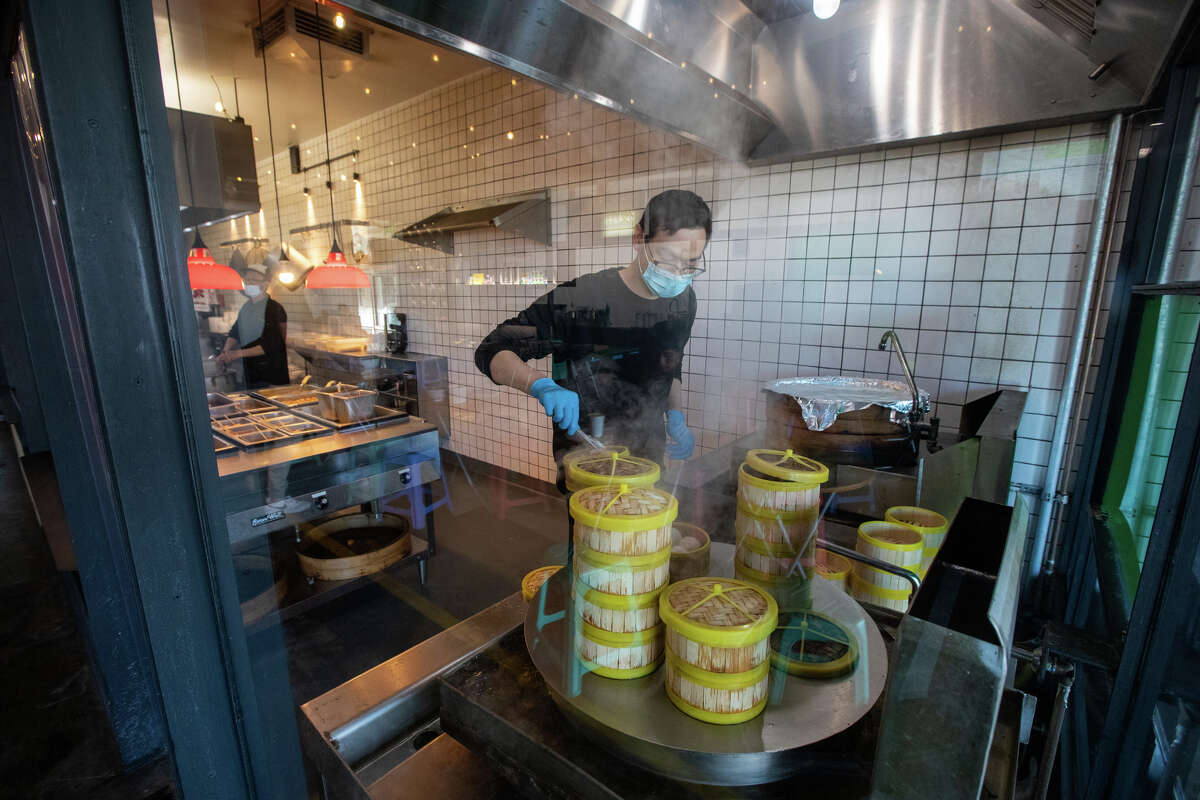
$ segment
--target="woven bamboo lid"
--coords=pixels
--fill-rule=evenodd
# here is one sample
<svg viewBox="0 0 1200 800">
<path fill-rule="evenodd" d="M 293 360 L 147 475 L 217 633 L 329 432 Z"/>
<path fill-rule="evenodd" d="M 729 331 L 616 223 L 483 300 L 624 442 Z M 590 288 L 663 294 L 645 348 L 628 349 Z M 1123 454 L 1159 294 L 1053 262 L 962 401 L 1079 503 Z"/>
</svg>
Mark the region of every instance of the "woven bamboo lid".
<svg viewBox="0 0 1200 800">
<path fill-rule="evenodd" d="M 611 448 L 601 451 L 585 451 L 564 458 L 565 479 L 578 485 L 590 486 L 601 485 L 613 485 L 623 483 L 630 485 L 652 485 L 658 481 L 661 475 L 660 467 L 651 460 L 628 455 L 628 451 L 623 448 Z"/>
<path fill-rule="evenodd" d="M 752 469 L 769 477 L 784 481 L 809 485 L 818 485 L 828 480 L 829 476 L 828 468 L 819 462 L 788 450 L 755 449 L 748 452 L 744 462 Z"/>
<path fill-rule="evenodd" d="M 937 534 L 945 532 L 948 526 L 946 518 L 937 512 L 927 509 L 911 506 L 895 506 L 887 509 L 885 513 L 885 520 L 909 526 L 919 531 L 923 534 Z"/>
<path fill-rule="evenodd" d="M 684 580 L 670 585 L 663 591 L 659 601 L 660 615 L 667 626 L 695 642 L 718 647 L 741 647 L 754 644 L 766 638 L 774 630 L 778 617 L 778 607 L 776 601 L 764 591 L 747 583 L 731 579 L 707 576 Z"/>
<path fill-rule="evenodd" d="M 852 569 L 852 564 L 849 559 L 839 554 L 833 553 L 823 548 L 816 548 L 815 553 L 815 569 L 823 577 L 834 580 L 848 576 Z"/>
<path fill-rule="evenodd" d="M 650 486 L 633 486 L 623 483 L 618 486 L 595 486 L 583 489 L 572 495 L 569 502 L 570 513 L 577 522 L 607 531 L 624 532 L 647 530 L 664 527 L 672 523 L 678 515 L 678 504 L 673 495 Z"/>
<path fill-rule="evenodd" d="M 772 661 L 794 676 L 812 678 L 830 678 L 840 676 L 852 670 L 857 660 L 858 646 L 848 630 L 829 617 L 809 611 L 783 615 L 778 627 L 771 637 Z"/>
</svg>

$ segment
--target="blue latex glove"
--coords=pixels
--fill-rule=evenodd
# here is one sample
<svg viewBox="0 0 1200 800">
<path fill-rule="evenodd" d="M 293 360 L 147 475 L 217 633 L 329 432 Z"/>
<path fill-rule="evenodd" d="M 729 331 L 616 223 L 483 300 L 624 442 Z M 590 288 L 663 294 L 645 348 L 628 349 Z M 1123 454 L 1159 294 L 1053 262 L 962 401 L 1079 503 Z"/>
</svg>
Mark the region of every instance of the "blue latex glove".
<svg viewBox="0 0 1200 800">
<path fill-rule="evenodd" d="M 666 431 L 670 440 L 666 448 L 666 455 L 674 459 L 687 459 L 693 454 L 695 441 L 694 436 L 688 428 L 682 411 L 673 409 L 667 412 L 666 419 Z"/>
<path fill-rule="evenodd" d="M 577 393 L 561 387 L 549 378 L 540 378 L 534 382 L 530 388 L 530 394 L 541 403 L 547 415 L 570 437 L 579 431 L 579 399 Z"/>
</svg>

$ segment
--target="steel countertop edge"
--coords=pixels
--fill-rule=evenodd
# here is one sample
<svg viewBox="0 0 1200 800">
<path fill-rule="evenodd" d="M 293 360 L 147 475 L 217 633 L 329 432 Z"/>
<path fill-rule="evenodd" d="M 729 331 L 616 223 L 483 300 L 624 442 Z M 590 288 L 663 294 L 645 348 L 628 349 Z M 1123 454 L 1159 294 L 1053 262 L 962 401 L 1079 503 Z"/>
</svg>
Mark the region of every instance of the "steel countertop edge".
<svg viewBox="0 0 1200 800">
<path fill-rule="evenodd" d="M 410 417 L 407 421 L 389 423 L 366 429 L 337 431 L 310 437 L 294 442 L 252 450 L 241 451 L 218 457 L 218 475 L 222 478 L 302 460 L 310 457 L 345 451 L 361 446 L 398 438 L 414 437 L 426 433 L 438 434 L 438 427 L 416 417 Z"/>
</svg>

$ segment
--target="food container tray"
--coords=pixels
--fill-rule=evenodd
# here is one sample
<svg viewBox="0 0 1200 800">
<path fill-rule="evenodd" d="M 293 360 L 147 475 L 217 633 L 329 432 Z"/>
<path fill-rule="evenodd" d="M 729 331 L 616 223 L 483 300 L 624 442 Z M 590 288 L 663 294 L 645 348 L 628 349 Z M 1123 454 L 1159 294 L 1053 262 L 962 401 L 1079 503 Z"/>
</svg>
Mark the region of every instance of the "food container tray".
<svg viewBox="0 0 1200 800">
<path fill-rule="evenodd" d="M 308 386 L 282 386 L 262 389 L 250 392 L 251 396 L 264 400 L 275 405 L 290 408 L 318 404 L 318 395 L 327 391 L 318 387 Z"/>
<path fill-rule="evenodd" d="M 236 450 L 237 448 L 234 444 L 214 434 L 212 435 L 214 451 L 217 455 L 222 455 Z"/>
<path fill-rule="evenodd" d="M 221 418 L 239 412 L 233 400 L 221 393 L 208 393 L 207 396 L 210 418 L 215 419 Z"/>
<path fill-rule="evenodd" d="M 247 413 L 256 414 L 263 411 L 267 411 L 276 410 L 277 407 L 270 403 L 266 402 L 247 393 L 240 392 L 226 395 L 235 403 L 237 411 Z"/>
<path fill-rule="evenodd" d="M 316 413 L 316 409 L 296 409 L 291 412 L 301 418 L 326 426 L 330 426 L 339 431 L 374 427 L 385 424 L 403 422 L 409 419 L 409 414 L 399 410 L 376 405 L 371 416 L 361 420 L 341 422 L 323 417 Z"/>
</svg>

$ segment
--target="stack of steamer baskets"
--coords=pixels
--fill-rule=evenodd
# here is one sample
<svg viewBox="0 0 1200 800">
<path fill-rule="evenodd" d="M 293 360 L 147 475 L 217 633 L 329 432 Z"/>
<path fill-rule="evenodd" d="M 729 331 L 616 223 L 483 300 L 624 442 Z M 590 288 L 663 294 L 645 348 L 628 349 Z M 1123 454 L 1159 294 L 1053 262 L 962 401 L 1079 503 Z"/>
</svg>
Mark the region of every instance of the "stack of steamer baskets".
<svg viewBox="0 0 1200 800">
<path fill-rule="evenodd" d="M 579 488 L 570 498 L 569 506 L 574 522 L 575 552 L 575 612 L 579 619 L 575 645 L 587 669 L 607 678 L 630 679 L 647 675 L 657 669 L 663 653 L 663 628 L 659 616 L 658 596 L 669 579 L 672 525 L 679 510 L 674 496 L 651 486 L 622 485 Z"/>
<path fill-rule="evenodd" d="M 921 534 L 909 526 L 887 521 L 870 521 L 859 525 L 856 546 L 858 552 L 920 574 L 924 546 Z M 902 577 L 858 562 L 854 567 L 854 573 L 851 579 L 852 594 L 861 601 L 900 612 L 906 612 L 912 585 Z"/>
<path fill-rule="evenodd" d="M 768 590 L 785 610 L 804 610 L 811 607 L 811 583 L 820 499 L 820 487 L 828 478 L 828 469 L 818 462 L 787 450 L 751 450 L 738 472 L 738 499 L 735 527 L 736 541 L 735 576 Z"/>
<path fill-rule="evenodd" d="M 647 459 L 630 456 L 627 449 L 623 447 L 576 451 L 565 456 L 563 460 L 564 479 L 567 490 L 572 493 L 588 487 L 623 485 L 632 486 L 652 486 L 658 482 L 661 471 L 657 464 Z"/>
<path fill-rule="evenodd" d="M 911 506 L 897 506 L 886 509 L 885 516 L 887 521 L 905 525 L 912 528 L 921 534 L 923 546 L 921 563 L 919 573 L 923 578 L 946 537 L 948 532 L 948 522 L 944 516 L 932 510 Z"/>
<path fill-rule="evenodd" d="M 659 610 L 667 631 L 665 687 L 671 701 L 684 713 L 706 722 L 718 724 L 736 724 L 753 718 L 763 711 L 767 702 L 771 655 L 770 638 L 777 625 L 779 613 L 775 600 L 764 590 L 748 583 L 710 576 L 693 578 L 671 584 L 660 595 Z"/>
</svg>

